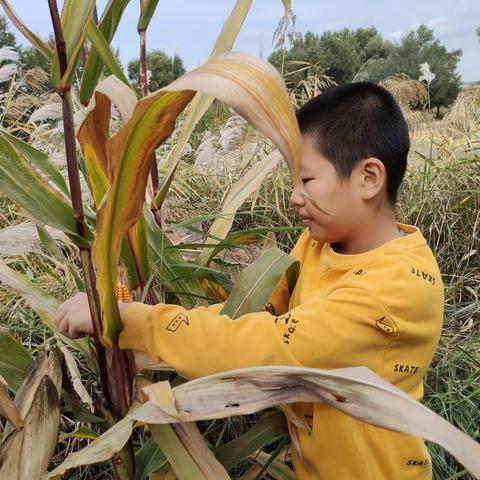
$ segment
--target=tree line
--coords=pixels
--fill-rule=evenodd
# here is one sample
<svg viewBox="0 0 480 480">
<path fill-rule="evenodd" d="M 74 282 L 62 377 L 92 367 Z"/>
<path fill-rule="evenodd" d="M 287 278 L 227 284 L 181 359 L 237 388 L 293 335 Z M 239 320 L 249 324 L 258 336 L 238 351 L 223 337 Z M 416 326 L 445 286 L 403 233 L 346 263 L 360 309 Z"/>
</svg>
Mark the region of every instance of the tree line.
<svg viewBox="0 0 480 480">
<path fill-rule="evenodd" d="M 452 104 L 461 88 L 462 81 L 457 69 L 462 53 L 462 49 L 448 50 L 434 35 L 434 31 L 423 24 L 416 29 L 406 33 L 398 43 L 384 38 L 375 27 L 326 31 L 320 35 L 310 31 L 296 35 L 289 48 L 276 50 L 267 59 L 284 74 L 287 84 L 293 88 L 310 75 L 326 75 L 339 84 L 355 81 L 364 80 L 377 83 L 393 75 L 402 74 L 417 80 L 420 75 L 420 64 L 427 62 L 435 77 L 430 86 L 430 105 L 438 109 Z M 148 52 L 147 63 L 149 90 L 154 91 L 168 84 L 185 72 L 183 61 L 179 55 L 168 56 L 164 51 L 156 49 Z M 18 50 L 21 64 L 25 70 L 37 66 L 49 71 L 48 63 L 33 47 L 24 47 L 18 44 L 15 36 L 9 29 L 8 22 L 4 16 L 0 16 L 0 46 L 13 46 Z M 134 87 L 139 89 L 139 59 L 129 61 L 127 68 L 128 76 Z M 480 26 L 476 31 L 480 42 Z M 115 55 L 119 61 L 119 52 L 117 48 Z M 53 44 L 53 36 L 49 41 Z"/>
<path fill-rule="evenodd" d="M 351 29 L 345 28 L 338 31 L 326 31 L 321 36 L 309 31 L 297 37 L 286 51 L 274 51 L 268 60 L 283 72 L 288 83 L 294 88 L 303 79 L 312 74 L 329 76 L 338 84 L 361 80 L 371 81 L 377 83 L 393 75 L 403 74 L 413 79 L 418 79 L 420 75 L 420 64 L 427 62 L 435 76 L 430 86 L 430 102 L 432 107 L 450 106 L 456 98 L 462 83 L 457 67 L 462 54 L 462 49 L 448 50 L 434 35 L 433 30 L 421 24 L 417 29 L 407 32 L 398 43 L 383 38 L 375 27 Z"/>
</svg>

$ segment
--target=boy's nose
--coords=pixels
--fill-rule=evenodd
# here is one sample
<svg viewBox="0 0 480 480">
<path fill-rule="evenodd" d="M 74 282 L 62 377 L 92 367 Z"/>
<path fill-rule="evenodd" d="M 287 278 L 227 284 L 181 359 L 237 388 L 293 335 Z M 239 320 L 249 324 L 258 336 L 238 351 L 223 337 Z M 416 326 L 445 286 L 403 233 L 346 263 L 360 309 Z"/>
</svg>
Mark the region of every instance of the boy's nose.
<svg viewBox="0 0 480 480">
<path fill-rule="evenodd" d="M 298 191 L 300 190 L 296 187 L 295 187 L 291 195 L 290 200 L 292 206 L 300 207 L 304 205 L 304 200 L 303 195 Z"/>
</svg>

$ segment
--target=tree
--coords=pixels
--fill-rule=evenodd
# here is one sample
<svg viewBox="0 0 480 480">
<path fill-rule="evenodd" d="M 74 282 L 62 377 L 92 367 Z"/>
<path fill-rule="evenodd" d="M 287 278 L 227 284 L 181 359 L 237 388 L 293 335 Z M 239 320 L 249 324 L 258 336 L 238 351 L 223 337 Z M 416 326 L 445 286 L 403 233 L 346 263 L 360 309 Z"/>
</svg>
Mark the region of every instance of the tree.
<svg viewBox="0 0 480 480">
<path fill-rule="evenodd" d="M 44 71 L 49 72 L 51 67 L 50 62 L 43 55 L 38 52 L 38 50 L 30 46 L 26 47 L 18 46 L 20 62 L 24 71 L 28 70 L 34 67 L 41 67 Z"/>
<path fill-rule="evenodd" d="M 281 71 L 283 66 L 283 72 L 288 74 L 285 79 L 292 86 L 296 86 L 298 82 L 312 73 L 329 75 L 338 83 L 345 83 L 351 81 L 368 60 L 386 57 L 394 47 L 392 43 L 383 39 L 377 30 L 373 27 L 351 30 L 347 28 L 335 32 L 327 31 L 320 36 L 308 31 L 293 42 L 292 47 L 286 52 L 278 50 L 271 54 L 268 60 Z M 311 68 L 305 68 L 309 63 Z"/>
<path fill-rule="evenodd" d="M 150 91 L 154 91 L 167 85 L 180 76 L 185 72 L 182 59 L 179 56 L 175 55 L 173 59 L 160 50 L 153 50 L 148 52 L 146 58 L 147 66 L 147 70 L 150 71 L 148 85 Z M 128 75 L 130 80 L 136 88 L 140 89 L 139 76 L 139 60 L 133 60 L 128 63 Z"/>
<path fill-rule="evenodd" d="M 11 47 L 16 47 L 17 43 L 15 35 L 9 30 L 8 22 L 6 17 L 0 14 L 0 47 L 8 46 Z"/>
<path fill-rule="evenodd" d="M 18 44 L 14 33 L 10 31 L 8 22 L 6 17 L 0 14 L 0 47 L 8 46 L 13 47 L 19 52 L 19 62 L 24 71 L 28 70 L 36 66 L 41 68 L 47 72 L 50 72 L 50 62 L 34 48 L 30 46 L 23 47 L 22 45 Z M 52 34 L 46 42 L 53 48 L 54 46 L 54 38 Z"/>
<path fill-rule="evenodd" d="M 430 105 L 437 108 L 437 116 L 441 106 L 449 106 L 456 98 L 461 87 L 461 78 L 457 70 L 458 63 L 463 51 L 459 49 L 450 51 L 435 38 L 433 30 L 422 24 L 417 30 L 408 32 L 402 39 L 399 45 L 385 58 L 374 61 L 368 67 L 370 80 L 378 82 L 389 76 L 402 73 L 416 80 L 420 75 L 420 64 L 427 62 L 430 66 L 431 71 L 436 75 L 430 86 Z"/>
</svg>

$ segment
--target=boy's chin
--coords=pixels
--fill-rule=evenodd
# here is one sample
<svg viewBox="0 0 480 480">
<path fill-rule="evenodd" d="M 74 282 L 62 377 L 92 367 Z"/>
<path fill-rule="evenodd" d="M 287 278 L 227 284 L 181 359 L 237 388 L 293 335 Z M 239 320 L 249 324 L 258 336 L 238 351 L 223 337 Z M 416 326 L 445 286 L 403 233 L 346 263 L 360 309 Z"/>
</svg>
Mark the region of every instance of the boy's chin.
<svg viewBox="0 0 480 480">
<path fill-rule="evenodd" d="M 315 223 L 310 223 L 312 224 L 307 225 L 311 238 L 316 241 L 320 243 L 333 243 L 336 241 L 332 237 L 332 235 L 322 227 Z"/>
<path fill-rule="evenodd" d="M 325 233 L 322 228 L 315 224 L 315 223 L 311 223 L 307 225 L 310 235 L 312 239 L 318 242 L 326 242 L 325 237 Z"/>
</svg>

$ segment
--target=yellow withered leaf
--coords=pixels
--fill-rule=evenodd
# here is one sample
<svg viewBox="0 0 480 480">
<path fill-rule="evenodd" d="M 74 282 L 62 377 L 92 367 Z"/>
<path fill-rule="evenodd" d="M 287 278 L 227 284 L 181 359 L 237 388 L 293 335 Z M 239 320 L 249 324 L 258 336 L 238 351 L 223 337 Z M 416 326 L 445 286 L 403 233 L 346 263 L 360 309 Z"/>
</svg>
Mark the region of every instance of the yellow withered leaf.
<svg viewBox="0 0 480 480">
<path fill-rule="evenodd" d="M 42 351 L 37 357 L 26 369 L 23 381 L 15 397 L 15 403 L 24 428 L 14 430 L 11 424 L 7 423 L 0 448 L 0 478 L 14 480 L 39 479 L 46 471 L 56 448 L 60 421 L 60 396 L 62 381 L 61 359 L 58 350 L 48 352 Z"/>
<path fill-rule="evenodd" d="M 14 428 L 18 430 L 22 425 L 22 420 L 16 407 L 7 390 L 5 380 L 0 375 L 0 416 L 3 417 L 13 424 Z"/>
<path fill-rule="evenodd" d="M 152 153 L 173 131 L 176 118 L 191 100 L 197 90 L 216 97 L 232 107 L 272 141 L 283 155 L 291 170 L 294 181 L 299 182 L 300 150 L 300 135 L 298 125 L 282 79 L 276 69 L 267 62 L 246 54 L 237 52 L 220 56 L 181 77 L 168 86 L 144 98 L 138 102 L 129 121 L 107 140 L 106 150 L 107 156 L 109 189 L 98 209 L 97 218 L 97 239 L 93 250 L 94 260 L 98 268 L 98 286 L 104 322 L 103 341 L 109 348 L 115 344 L 121 327 L 119 313 L 114 291 L 117 279 L 117 266 L 122 235 L 138 220 L 142 212 Z M 83 148 L 89 144 L 88 137 L 83 143 Z"/>
<path fill-rule="evenodd" d="M 480 445 L 461 431 L 398 388 L 390 384 L 365 367 L 346 368 L 330 370 L 285 366 L 264 366 L 221 372 L 187 382 L 172 389 L 173 401 L 171 395 L 164 393 L 158 395 L 153 393 L 159 387 L 153 384 L 147 390 L 150 400 L 139 406 L 134 406 L 124 418 L 83 450 L 71 455 L 49 475 L 62 473 L 71 468 L 97 461 L 104 461 L 121 448 L 127 440 L 135 421 L 151 424 L 161 424 L 189 422 L 249 414 L 277 405 L 304 402 L 323 402 L 359 420 L 380 427 L 417 436 L 438 443 L 446 449 L 476 477 L 480 476 Z M 168 388 L 165 382 L 160 388 Z"/>
</svg>

